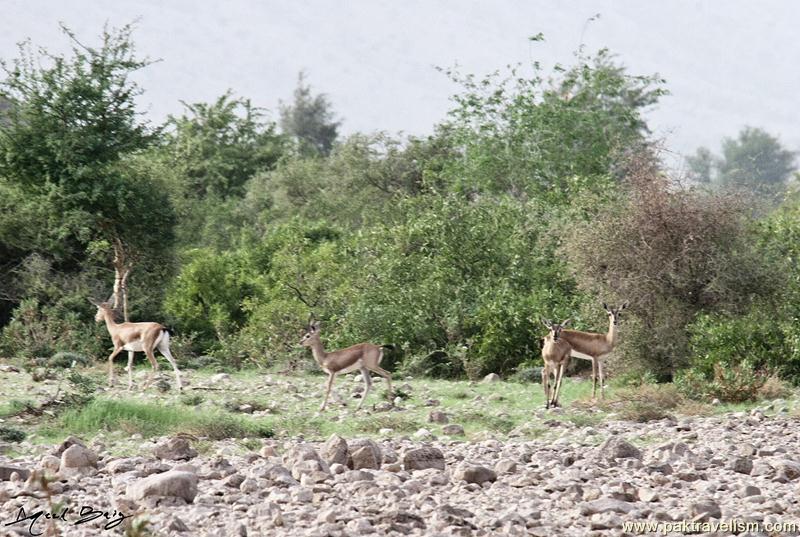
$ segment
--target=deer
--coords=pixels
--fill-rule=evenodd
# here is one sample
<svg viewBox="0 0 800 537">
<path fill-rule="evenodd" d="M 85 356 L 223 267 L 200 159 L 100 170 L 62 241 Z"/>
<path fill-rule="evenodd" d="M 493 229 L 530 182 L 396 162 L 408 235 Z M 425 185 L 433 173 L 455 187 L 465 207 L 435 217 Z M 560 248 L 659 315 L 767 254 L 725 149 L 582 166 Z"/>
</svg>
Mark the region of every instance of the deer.
<svg viewBox="0 0 800 537">
<path fill-rule="evenodd" d="M 129 379 L 128 391 L 132 391 L 133 383 L 133 361 L 135 352 L 144 352 L 153 369 L 149 376 L 144 388 L 148 387 L 152 383 L 153 373 L 158 373 L 159 365 L 154 354 L 154 350 L 158 349 L 171 365 L 175 373 L 177 389 L 180 393 L 182 386 L 180 372 L 169 348 L 170 332 L 164 325 L 154 322 L 130 322 L 116 323 L 115 318 L 115 312 L 109 302 L 101 302 L 89 299 L 90 303 L 97 307 L 95 318 L 96 323 L 104 322 L 112 340 L 114 347 L 108 358 L 109 376 L 109 388 L 114 385 L 114 377 L 113 360 L 123 350 L 128 351 L 128 363 L 127 367 Z"/>
<path fill-rule="evenodd" d="M 391 374 L 379 366 L 383 356 L 384 348 L 392 348 L 388 345 L 379 346 L 369 343 L 361 343 L 339 350 L 331 352 L 326 352 L 320 339 L 320 321 L 313 321 L 312 315 L 299 344 L 311 348 L 314 359 L 328 376 L 324 399 L 320 408 L 320 412 L 325 411 L 334 380 L 337 375 L 346 373 L 359 369 L 365 384 L 365 390 L 357 409 L 361 409 L 370 392 L 372 386 L 371 371 L 376 373 L 386 380 L 390 398 L 393 392 L 391 384 Z"/>
<path fill-rule="evenodd" d="M 592 399 L 596 398 L 598 379 L 600 384 L 601 398 L 605 400 L 604 389 L 604 379 L 603 360 L 615 349 L 617 342 L 617 329 L 622 317 L 622 311 L 628 307 L 629 303 L 627 301 L 617 308 L 603 303 L 603 307 L 606 311 L 609 319 L 609 328 L 607 334 L 570 330 L 562 330 L 561 337 L 572 347 L 571 356 L 577 358 L 592 361 L 592 378 L 593 382 Z"/>
<path fill-rule="evenodd" d="M 545 409 L 559 407 L 558 399 L 562 382 L 564 371 L 569 362 L 572 349 L 570 345 L 562 336 L 563 328 L 570 323 L 570 319 L 565 320 L 558 324 L 542 318 L 543 323 L 550 331 L 544 339 L 544 343 L 541 352 L 544 364 L 542 372 L 542 383 L 545 395 Z M 554 377 L 554 384 L 551 398 L 549 382 L 551 373 Z"/>
</svg>

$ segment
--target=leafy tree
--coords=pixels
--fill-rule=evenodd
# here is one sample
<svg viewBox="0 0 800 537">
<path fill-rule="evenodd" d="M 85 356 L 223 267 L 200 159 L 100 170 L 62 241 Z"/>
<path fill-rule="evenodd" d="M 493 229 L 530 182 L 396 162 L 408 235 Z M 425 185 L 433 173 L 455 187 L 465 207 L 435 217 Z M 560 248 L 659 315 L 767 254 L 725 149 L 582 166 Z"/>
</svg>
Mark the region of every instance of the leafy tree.
<svg viewBox="0 0 800 537">
<path fill-rule="evenodd" d="M 276 133 L 274 124 L 264 121 L 263 111 L 254 107 L 249 99 L 235 98 L 228 92 L 220 97 L 213 103 L 184 104 L 187 112 L 178 117 L 171 116 L 167 123 L 169 130 L 166 141 L 166 147 L 170 160 L 182 182 L 181 188 L 185 196 L 192 199 L 202 199 L 208 196 L 224 199 L 234 196 L 240 197 L 244 194 L 245 182 L 258 172 L 270 169 L 275 165 L 283 151 L 283 139 Z"/>
<path fill-rule="evenodd" d="M 724 184 L 755 187 L 765 186 L 769 187 L 782 185 L 795 169 L 794 161 L 796 154 L 783 148 L 778 139 L 761 129 L 750 127 L 746 127 L 740 131 L 736 139 L 725 138 L 722 143 L 722 158 L 718 165 L 719 181 Z"/>
<path fill-rule="evenodd" d="M 764 193 L 772 192 L 783 187 L 786 181 L 796 168 L 795 161 L 796 153 L 788 150 L 781 145 L 779 140 L 762 129 L 744 126 L 736 138 L 723 138 L 720 156 L 716 156 L 708 149 L 701 146 L 693 156 L 687 157 L 687 163 L 694 178 L 703 183 L 713 182 L 723 186 L 743 188 Z"/>
<path fill-rule="evenodd" d="M 621 174 L 617 168 L 631 151 L 640 152 L 647 144 L 643 110 L 654 103 L 665 93 L 661 86 L 663 80 L 656 76 L 643 77 L 627 75 L 623 68 L 614 64 L 607 51 L 602 51 L 594 58 L 578 57 L 579 63 L 570 69 L 558 68 L 556 78 L 548 85 L 538 63 L 533 63 L 533 76 L 522 76 L 516 68 L 502 81 L 497 74 L 480 79 L 450 71 L 448 75 L 463 86 L 464 92 L 455 96 L 456 108 L 450 112 L 450 121 L 439 128 L 462 154 L 461 158 L 451 160 L 445 171 L 455 188 L 469 192 L 507 192 L 519 197 L 548 197 L 552 202 L 562 203 L 584 188 L 605 188 L 609 178 Z"/>
<path fill-rule="evenodd" d="M 717 160 L 709 149 L 703 147 L 699 147 L 695 154 L 686 158 L 691 178 L 697 182 L 703 184 L 709 184 L 712 180 L 715 168 L 718 164 Z"/>
<path fill-rule="evenodd" d="M 137 58 L 131 38 L 132 29 L 130 25 L 117 30 L 104 29 L 99 47 L 84 46 L 67 27 L 61 27 L 73 44 L 69 56 L 52 55 L 43 50 L 35 51 L 29 43 L 21 45 L 19 58 L 1 65 L 7 76 L 0 84 L 2 95 L 12 103 L 6 114 L 7 122 L 0 126 L 0 190 L 6 194 L 0 203 L 10 210 L 9 204 L 19 202 L 18 223 L 5 218 L 0 229 L 0 242 L 23 257 L 38 252 L 53 258 L 59 271 L 78 272 L 115 261 L 117 289 L 124 292 L 127 273 L 135 263 L 145 259 L 157 259 L 160 266 L 170 267 L 173 213 L 162 186 L 131 167 L 128 156 L 151 145 L 158 133 L 139 117 L 134 100 L 142 91 L 131 79 L 131 75 L 149 64 L 149 60 Z"/>
<path fill-rule="evenodd" d="M 298 81 L 291 104 L 281 104 L 280 111 L 280 122 L 283 132 L 296 140 L 303 155 L 313 156 L 318 155 L 325 156 L 330 153 L 337 138 L 340 121 L 335 121 L 331 103 L 325 94 L 312 95 L 311 87 L 305 82 L 305 76 L 302 71 L 298 76 Z"/>
</svg>

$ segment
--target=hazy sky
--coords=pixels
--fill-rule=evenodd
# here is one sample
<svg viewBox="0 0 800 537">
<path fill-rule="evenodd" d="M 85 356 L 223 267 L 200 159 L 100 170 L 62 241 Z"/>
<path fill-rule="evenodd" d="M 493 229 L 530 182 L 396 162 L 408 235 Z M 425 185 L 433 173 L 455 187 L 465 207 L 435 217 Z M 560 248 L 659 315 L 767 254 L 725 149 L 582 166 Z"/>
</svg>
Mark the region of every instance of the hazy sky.
<svg viewBox="0 0 800 537">
<path fill-rule="evenodd" d="M 797 39 L 800 1 L 659 1 L 451 1 L 393 0 L 325 1 L 72 0 L 0 0 L 0 58 L 16 57 L 16 43 L 26 38 L 55 51 L 65 51 L 68 43 L 57 27 L 62 20 L 86 42 L 95 42 L 104 22 L 118 26 L 140 18 L 134 37 L 141 54 L 163 60 L 147 68 L 138 79 L 146 91 L 142 101 L 155 121 L 182 110 L 180 101 L 211 101 L 230 88 L 238 95 L 251 98 L 255 104 L 276 111 L 278 100 L 290 98 L 298 70 L 305 69 L 314 88 L 329 94 L 346 132 L 382 130 L 424 135 L 445 115 L 456 87 L 433 67 L 460 65 L 462 71 L 483 74 L 516 62 L 568 63 L 581 40 L 591 49 L 608 46 L 634 74 L 658 73 L 667 79 L 670 93 L 649 116 L 651 125 L 676 153 L 691 153 L 699 144 L 717 148 L 722 137 L 735 135 L 744 124 L 762 127 L 779 136 L 785 146 L 800 151 L 800 108 L 797 97 L 800 86 L 800 46 Z M 539 32 L 545 33 L 545 43 L 530 43 L 527 38 Z M 600 19 L 587 25 L 586 20 L 599 12 Z"/>
</svg>

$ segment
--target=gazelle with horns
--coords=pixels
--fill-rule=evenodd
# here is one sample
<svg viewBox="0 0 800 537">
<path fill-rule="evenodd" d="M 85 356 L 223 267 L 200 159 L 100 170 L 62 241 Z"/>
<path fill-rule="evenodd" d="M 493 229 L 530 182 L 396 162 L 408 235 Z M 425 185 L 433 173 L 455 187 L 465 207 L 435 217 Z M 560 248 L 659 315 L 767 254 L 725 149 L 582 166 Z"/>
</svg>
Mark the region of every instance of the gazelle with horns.
<svg viewBox="0 0 800 537">
<path fill-rule="evenodd" d="M 544 339 L 544 344 L 542 348 L 542 356 L 544 363 L 544 367 L 542 371 L 542 385 L 544 390 L 547 409 L 559 406 L 558 399 L 562 382 L 564 371 L 569 362 L 572 349 L 568 342 L 562 338 L 563 328 L 571 321 L 567 319 L 559 324 L 546 320 L 541 320 L 550 331 Z M 554 383 L 552 393 L 552 397 L 549 383 L 551 373 L 554 377 Z"/>
<path fill-rule="evenodd" d="M 95 322 L 104 322 L 113 342 L 114 348 L 108 359 L 109 371 L 109 386 L 114 385 L 114 377 L 113 360 L 123 350 L 128 351 L 128 371 L 129 379 L 128 390 L 132 390 L 133 382 L 133 361 L 135 352 L 144 352 L 153 368 L 154 372 L 158 372 L 159 366 L 154 354 L 156 348 L 164 356 L 174 369 L 178 392 L 182 389 L 180 373 L 175 360 L 169 349 L 170 334 L 167 328 L 156 322 L 129 322 L 117 323 L 115 319 L 114 310 L 108 302 L 103 303 L 89 299 L 92 304 L 97 307 Z M 145 388 L 152 382 L 153 372 L 150 373 Z"/>
<path fill-rule="evenodd" d="M 622 312 L 630 303 L 626 302 L 617 308 L 603 304 L 609 319 L 609 328 L 607 333 L 596 333 L 571 330 L 562 330 L 561 337 L 572 347 L 571 356 L 592 361 L 592 370 L 593 386 L 592 397 L 596 398 L 597 385 L 599 379 L 601 394 L 601 398 L 604 398 L 604 379 L 603 360 L 615 349 L 617 342 L 617 329 L 622 316 Z"/>
<path fill-rule="evenodd" d="M 323 411 L 326 407 L 333 383 L 337 375 L 360 370 L 365 384 L 365 390 L 357 409 L 361 409 L 372 387 L 371 370 L 386 379 L 389 395 L 392 396 L 391 375 L 379 366 L 383 356 L 384 348 L 391 348 L 387 346 L 380 346 L 369 343 L 360 343 L 347 348 L 331 352 L 326 352 L 320 339 L 320 323 L 314 320 L 312 314 L 300 342 L 301 346 L 310 347 L 314 358 L 328 377 L 324 399 L 319 411 Z"/>
</svg>

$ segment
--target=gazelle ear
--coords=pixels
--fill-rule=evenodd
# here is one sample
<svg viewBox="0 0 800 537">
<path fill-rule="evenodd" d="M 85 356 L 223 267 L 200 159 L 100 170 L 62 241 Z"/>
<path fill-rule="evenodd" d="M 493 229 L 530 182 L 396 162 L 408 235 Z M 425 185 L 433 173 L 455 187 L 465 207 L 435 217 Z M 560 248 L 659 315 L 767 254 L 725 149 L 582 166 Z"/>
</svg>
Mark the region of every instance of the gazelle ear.
<svg viewBox="0 0 800 537">
<path fill-rule="evenodd" d="M 97 307 L 101 306 L 100 305 L 100 303 L 92 298 L 87 298 L 88 302 L 93 305 Z"/>
<path fill-rule="evenodd" d="M 564 327 L 565 327 L 571 322 L 571 318 L 570 320 L 569 318 L 561 322 L 561 326 Z"/>
<path fill-rule="evenodd" d="M 625 309 L 629 306 L 629 302 L 627 301 L 626 301 L 621 305 L 620 310 Z"/>
<path fill-rule="evenodd" d="M 549 320 L 545 319 L 541 319 L 541 321 L 544 325 L 546 327 L 549 329 L 550 328 L 552 323 Z"/>
<path fill-rule="evenodd" d="M 316 331 L 320 329 L 321 323 L 320 321 L 315 321 L 312 325 L 313 329 Z"/>
<path fill-rule="evenodd" d="M 609 309 L 608 305 L 604 302 L 602 304 L 603 308 L 607 311 L 609 311 Z"/>
</svg>

